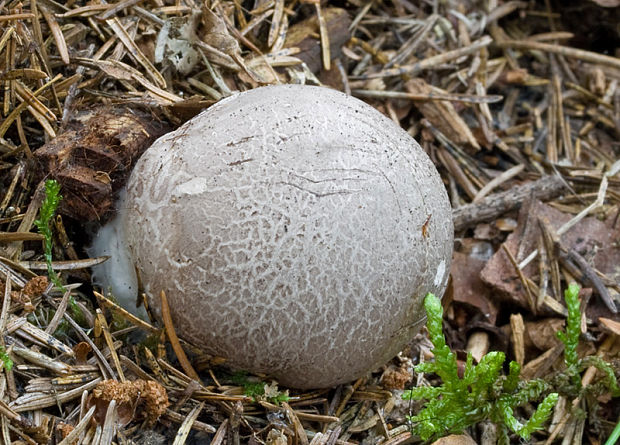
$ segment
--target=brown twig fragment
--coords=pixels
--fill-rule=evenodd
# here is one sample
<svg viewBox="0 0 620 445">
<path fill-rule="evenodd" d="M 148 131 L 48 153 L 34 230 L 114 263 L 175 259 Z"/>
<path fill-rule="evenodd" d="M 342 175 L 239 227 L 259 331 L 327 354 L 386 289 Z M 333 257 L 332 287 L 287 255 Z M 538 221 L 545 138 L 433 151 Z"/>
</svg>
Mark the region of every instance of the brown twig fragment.
<svg viewBox="0 0 620 445">
<path fill-rule="evenodd" d="M 580 254 L 574 250 L 565 248 L 561 243 L 558 244 L 561 263 L 584 284 L 589 284 L 593 286 L 599 294 L 604 304 L 612 313 L 617 314 L 618 310 L 603 281 L 599 277 L 596 272 Z"/>
<path fill-rule="evenodd" d="M 161 306 L 161 314 L 167 336 L 181 366 L 188 376 L 200 382 L 200 378 L 189 361 L 181 345 L 178 337 L 176 333 L 170 312 L 170 310 L 165 292 L 163 290 L 160 292 Z"/>
<path fill-rule="evenodd" d="M 114 345 L 114 341 L 111 335 L 108 324 L 101 310 L 102 309 L 96 309 L 96 322 L 100 327 L 109 350 L 118 375 L 121 382 L 125 382 L 125 377 Z"/>
<path fill-rule="evenodd" d="M 537 50 L 555 54 L 559 54 L 568 57 L 570 57 L 597 64 L 600 64 L 620 69 L 620 58 L 605 55 L 575 48 L 558 45 L 526 40 L 504 40 L 496 42 L 496 45 L 501 48 L 507 48 L 529 50 Z"/>
<path fill-rule="evenodd" d="M 489 45 L 493 40 L 489 35 L 475 41 L 470 45 L 454 50 L 444 52 L 435 56 L 430 57 L 410 65 L 404 65 L 397 68 L 389 69 L 378 72 L 360 76 L 358 78 L 368 79 L 407 75 L 413 77 L 423 71 L 440 65 L 456 59 L 463 56 L 472 54 Z"/>
<path fill-rule="evenodd" d="M 326 22 L 323 14 L 321 8 L 320 1 L 316 1 L 318 2 L 314 2 L 315 7 L 319 26 L 320 37 L 323 67 L 326 70 L 330 70 L 331 66 L 331 59 L 329 39 L 329 35 Z"/>
<path fill-rule="evenodd" d="M 453 210 L 453 219 L 456 232 L 472 226 L 478 223 L 491 220 L 511 210 L 519 208 L 523 202 L 529 198 L 535 198 L 543 201 L 551 199 L 561 194 L 565 189 L 565 183 L 559 176 L 547 176 L 538 180 L 515 187 L 507 191 L 490 195 L 480 201 L 481 202 L 464 205 Z"/>
</svg>

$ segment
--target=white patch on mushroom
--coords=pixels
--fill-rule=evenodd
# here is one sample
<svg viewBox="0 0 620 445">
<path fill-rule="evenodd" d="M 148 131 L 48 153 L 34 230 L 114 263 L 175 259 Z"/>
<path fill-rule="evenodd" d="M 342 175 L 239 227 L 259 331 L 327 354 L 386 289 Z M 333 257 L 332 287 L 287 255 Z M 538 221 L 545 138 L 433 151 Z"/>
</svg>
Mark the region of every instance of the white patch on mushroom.
<svg viewBox="0 0 620 445">
<path fill-rule="evenodd" d="M 178 185 L 172 193 L 176 196 L 185 194 L 192 195 L 204 193 L 208 191 L 207 182 L 205 178 L 200 177 L 196 177 L 189 180 Z"/>
<path fill-rule="evenodd" d="M 437 271 L 434 280 L 434 285 L 437 286 L 441 285 L 444 280 L 444 276 L 446 271 L 446 267 L 445 260 L 441 260 L 441 261 L 437 269 Z"/>
</svg>

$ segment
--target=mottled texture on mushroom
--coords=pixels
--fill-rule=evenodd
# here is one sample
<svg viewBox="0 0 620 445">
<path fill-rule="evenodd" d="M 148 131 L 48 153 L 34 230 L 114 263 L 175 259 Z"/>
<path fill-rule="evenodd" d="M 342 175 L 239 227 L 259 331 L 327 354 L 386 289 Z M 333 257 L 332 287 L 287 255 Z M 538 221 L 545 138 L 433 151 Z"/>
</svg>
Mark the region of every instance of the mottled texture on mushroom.
<svg viewBox="0 0 620 445">
<path fill-rule="evenodd" d="M 232 367 L 271 374 L 282 384 L 299 388 L 328 387 L 354 379 L 389 360 L 403 347 L 423 321 L 422 301 L 427 292 L 443 295 L 449 270 L 453 238 L 451 210 L 444 186 L 427 155 L 406 132 L 370 106 L 354 98 L 326 88 L 288 85 L 259 88 L 224 99 L 175 131 L 159 139 L 140 159 L 128 182 L 127 195 L 116 220 L 156 313 L 161 289 L 167 293 L 177 334 L 211 353 L 227 358 Z"/>
</svg>

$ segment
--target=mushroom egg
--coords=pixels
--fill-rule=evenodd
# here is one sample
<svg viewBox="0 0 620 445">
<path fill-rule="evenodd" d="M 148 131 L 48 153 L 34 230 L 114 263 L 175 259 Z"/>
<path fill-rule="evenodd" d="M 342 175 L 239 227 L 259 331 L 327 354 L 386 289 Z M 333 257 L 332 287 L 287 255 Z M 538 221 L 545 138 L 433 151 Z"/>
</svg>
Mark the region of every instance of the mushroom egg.
<svg viewBox="0 0 620 445">
<path fill-rule="evenodd" d="M 451 208 L 444 185 L 428 156 L 410 135 L 370 105 L 329 88 L 295 85 L 259 87 L 221 100 L 173 132 L 161 137 L 141 156 L 128 181 L 117 215 L 95 241 L 94 252 L 112 254 L 110 265 L 97 271 L 99 282 L 108 283 L 119 299 L 135 301 L 136 270 L 156 316 L 160 316 L 160 292 L 165 290 L 177 335 L 207 352 L 225 358 L 230 367 L 271 376 L 284 385 L 299 388 L 323 388 L 350 381 L 386 363 L 404 347 L 424 321 L 423 298 L 430 292 L 442 296 L 449 274 L 453 240 Z"/>
</svg>

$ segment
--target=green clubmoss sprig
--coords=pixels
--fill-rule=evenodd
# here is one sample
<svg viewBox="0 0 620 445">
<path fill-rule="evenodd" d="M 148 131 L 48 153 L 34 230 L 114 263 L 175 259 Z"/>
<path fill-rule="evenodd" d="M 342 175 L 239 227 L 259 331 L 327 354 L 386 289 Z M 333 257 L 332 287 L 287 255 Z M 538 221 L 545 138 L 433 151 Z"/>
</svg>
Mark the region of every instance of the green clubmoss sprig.
<svg viewBox="0 0 620 445">
<path fill-rule="evenodd" d="M 59 288 L 65 290 L 52 266 L 52 232 L 50 227 L 50 223 L 62 198 L 60 194 L 60 184 L 55 180 L 46 180 L 45 185 L 45 197 L 39 211 L 39 218 L 33 222 L 38 230 L 44 237 L 44 255 L 47 266 L 48 276 L 51 282 Z"/>
<path fill-rule="evenodd" d="M 516 362 L 509 363 L 509 376 L 503 376 L 502 371 L 506 356 L 501 352 L 494 351 L 484 355 L 478 364 L 474 366 L 472 355 L 468 354 L 462 379 L 459 377 L 456 356 L 446 344 L 442 329 L 443 311 L 440 300 L 432 294 L 427 294 L 424 303 L 428 318 L 427 326 L 432 344 L 435 360 L 417 365 L 416 372 L 436 373 L 442 380 L 442 386 L 413 388 L 403 394 L 403 399 L 424 400 L 424 407 L 417 415 L 409 416 L 412 426 L 412 432 L 424 440 L 440 437 L 447 434 L 458 433 L 479 422 L 488 419 L 498 425 L 501 439 L 506 443 L 509 429 L 524 439 L 528 439 L 534 431 L 540 429 L 549 416 L 558 399 L 558 393 L 547 394 L 529 420 L 522 424 L 514 415 L 515 409 L 541 397 L 550 389 L 543 380 L 519 381 L 520 367 Z"/>
<path fill-rule="evenodd" d="M 581 378 L 580 373 L 588 367 L 592 366 L 602 372 L 603 376 L 601 380 L 602 386 L 604 390 L 608 391 L 615 397 L 620 396 L 620 391 L 613 367 L 599 356 L 590 356 L 579 358 L 577 349 L 581 332 L 581 313 L 579 295 L 580 288 L 577 284 L 573 283 L 567 287 L 564 295 L 568 314 L 566 324 L 566 330 L 557 332 L 556 335 L 564 345 L 564 360 L 567 368 L 564 372 L 568 377 L 571 387 L 567 392 L 570 394 L 578 394 L 594 387 L 586 388 L 582 387 Z"/>
<path fill-rule="evenodd" d="M 577 352 L 577 348 L 579 341 L 579 337 L 581 333 L 581 314 L 579 296 L 579 286 L 572 282 L 565 291 L 565 300 L 568 313 L 565 332 L 559 331 L 556 335 L 564 345 L 564 356 L 568 374 L 569 374 L 573 384 L 580 386 L 580 381 L 578 369 L 579 364 L 579 360 Z"/>
<path fill-rule="evenodd" d="M 595 401 L 597 396 L 607 393 L 614 397 L 620 397 L 620 392 L 614 368 L 600 356 L 588 356 L 580 358 L 577 351 L 581 330 L 581 313 L 579 295 L 580 287 L 573 282 L 567 288 L 564 294 L 568 314 L 565 331 L 556 332 L 557 336 L 564 345 L 564 360 L 567 368 L 557 376 L 555 385 L 569 400 L 588 396 Z M 597 379 L 597 381 L 584 387 L 581 378 L 581 372 L 590 366 L 594 367 L 602 373 L 602 378 Z M 619 422 L 604 445 L 613 445 L 620 436 L 620 424 Z"/>
<path fill-rule="evenodd" d="M 67 292 L 65 288 L 57 274 L 53 268 L 52 263 L 53 257 L 52 252 L 53 246 L 52 233 L 50 224 L 63 197 L 60 193 L 60 184 L 55 180 L 45 180 L 45 197 L 41 205 L 39 212 L 39 217 L 33 222 L 38 230 L 44 237 L 43 246 L 44 244 L 44 256 L 47 267 L 48 277 L 53 284 L 63 292 Z M 79 323 L 83 320 L 83 314 L 72 295 L 69 300 L 69 307 Z"/>
<path fill-rule="evenodd" d="M 12 369 L 14 363 L 8 354 L 4 347 L 0 346 L 0 361 L 1 367 L 9 371 Z"/>
</svg>

